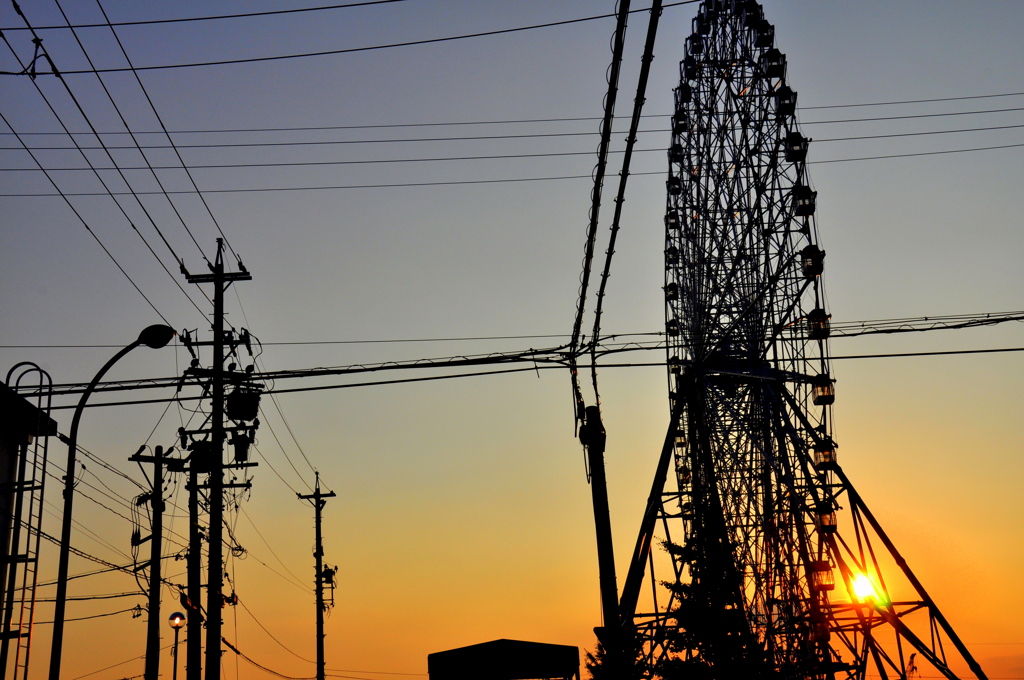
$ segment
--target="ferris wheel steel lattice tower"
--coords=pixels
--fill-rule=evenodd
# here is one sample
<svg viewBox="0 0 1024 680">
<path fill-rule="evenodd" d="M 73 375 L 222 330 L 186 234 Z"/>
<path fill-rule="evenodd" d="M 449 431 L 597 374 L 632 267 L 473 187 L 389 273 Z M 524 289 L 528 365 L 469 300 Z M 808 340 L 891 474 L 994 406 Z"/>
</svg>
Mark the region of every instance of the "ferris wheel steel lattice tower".
<svg viewBox="0 0 1024 680">
<path fill-rule="evenodd" d="M 787 58 L 775 47 L 774 30 L 756 1 L 704 0 L 694 21 L 675 94 L 667 189 L 664 291 L 672 421 L 620 603 L 621 620 L 646 675 L 667 678 L 911 678 L 920 676 L 986 677 L 838 465 L 831 416 L 835 394 L 829 359 L 829 316 L 821 277 L 824 261 L 815 220 L 816 198 L 806 167 L 809 140 L 801 134 L 796 117 L 796 93 L 787 85 Z M 637 611 L 641 584 L 648 572 L 654 584 L 651 611 Z"/>
</svg>

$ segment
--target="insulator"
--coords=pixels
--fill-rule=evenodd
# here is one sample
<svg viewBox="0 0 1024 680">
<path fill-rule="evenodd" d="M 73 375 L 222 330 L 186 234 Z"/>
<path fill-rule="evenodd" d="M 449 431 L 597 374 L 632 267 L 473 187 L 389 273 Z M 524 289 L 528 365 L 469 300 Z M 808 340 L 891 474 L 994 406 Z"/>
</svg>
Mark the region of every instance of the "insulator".
<svg viewBox="0 0 1024 680">
<path fill-rule="evenodd" d="M 759 66 L 764 77 L 769 78 L 784 78 L 786 67 L 786 57 L 777 49 L 773 48 L 765 52 L 759 59 Z"/>
<path fill-rule="evenodd" d="M 815 213 L 817 192 L 804 185 L 795 185 L 791 191 L 793 214 L 796 216 L 810 216 Z"/>
<path fill-rule="evenodd" d="M 786 162 L 800 162 L 805 161 L 810 140 L 804 137 L 800 132 L 795 131 L 787 134 L 784 142 L 785 158 Z"/>
<path fill-rule="evenodd" d="M 805 278 L 812 279 L 821 274 L 823 270 L 823 260 L 826 253 L 820 249 L 816 245 L 810 244 L 800 251 L 802 269 L 802 273 Z"/>
<path fill-rule="evenodd" d="M 789 117 L 795 114 L 797 99 L 797 93 L 786 85 L 783 85 L 776 90 L 775 95 L 776 108 L 778 116 L 783 117 Z"/>
<path fill-rule="evenodd" d="M 806 320 L 808 334 L 808 338 L 812 340 L 823 340 L 828 338 L 830 334 L 830 317 L 823 308 L 815 308 L 807 315 Z"/>
</svg>

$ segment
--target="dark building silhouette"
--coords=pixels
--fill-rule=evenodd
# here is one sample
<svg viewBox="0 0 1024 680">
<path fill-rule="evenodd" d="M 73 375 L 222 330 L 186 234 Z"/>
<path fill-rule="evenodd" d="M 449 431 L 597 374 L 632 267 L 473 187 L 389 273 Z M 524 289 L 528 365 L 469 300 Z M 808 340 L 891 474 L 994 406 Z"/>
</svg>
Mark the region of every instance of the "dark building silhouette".
<svg viewBox="0 0 1024 680">
<path fill-rule="evenodd" d="M 543 643 L 500 639 L 493 641 L 435 653 L 428 655 L 428 671 L 430 680 L 495 680 L 580 679 L 579 651 L 578 647 Z"/>
<path fill-rule="evenodd" d="M 37 568 L 38 534 L 42 505 L 42 479 L 46 453 L 45 438 L 57 434 L 57 424 L 45 412 L 22 397 L 0 380 L 0 673 L 7 668 L 11 642 L 16 640 L 15 676 L 27 673 L 27 645 L 30 640 L 32 611 L 35 601 L 35 576 Z"/>
</svg>

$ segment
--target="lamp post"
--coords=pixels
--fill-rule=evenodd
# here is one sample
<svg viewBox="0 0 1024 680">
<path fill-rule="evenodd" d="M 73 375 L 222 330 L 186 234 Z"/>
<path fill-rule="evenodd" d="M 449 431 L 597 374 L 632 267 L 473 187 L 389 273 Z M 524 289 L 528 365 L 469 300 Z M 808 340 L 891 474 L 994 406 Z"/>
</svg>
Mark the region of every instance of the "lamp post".
<svg viewBox="0 0 1024 680">
<path fill-rule="evenodd" d="M 175 612 L 169 616 L 169 625 L 174 630 L 173 667 L 172 680 L 177 680 L 178 662 L 178 645 L 180 629 L 186 624 L 186 614 L 179 612 Z"/>
<path fill-rule="evenodd" d="M 132 350 L 142 345 L 155 349 L 163 348 L 169 343 L 176 333 L 171 327 L 164 325 L 152 325 L 142 331 L 137 340 L 115 354 L 99 371 L 83 393 L 74 413 L 68 439 L 68 455 L 63 496 L 64 500 L 54 616 L 53 632 L 49 672 L 49 680 L 59 680 L 61 663 L 69 565 L 73 502 L 78 430 L 81 416 L 87 401 L 106 372 L 118 361 Z"/>
</svg>

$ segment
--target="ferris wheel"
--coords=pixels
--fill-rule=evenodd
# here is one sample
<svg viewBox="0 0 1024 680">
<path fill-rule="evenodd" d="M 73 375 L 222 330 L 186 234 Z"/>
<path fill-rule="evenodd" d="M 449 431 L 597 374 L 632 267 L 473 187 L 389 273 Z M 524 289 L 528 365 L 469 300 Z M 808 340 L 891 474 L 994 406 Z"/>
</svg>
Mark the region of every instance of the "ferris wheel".
<svg viewBox="0 0 1024 680">
<path fill-rule="evenodd" d="M 688 38 L 672 118 L 665 225 L 665 309 L 671 426 L 620 604 L 623 628 L 628 629 L 639 674 L 668 678 L 821 678 L 911 677 L 925 665 L 952 679 L 966 666 L 978 678 L 986 677 L 838 465 L 831 414 L 836 394 L 829 359 L 830 318 L 822 280 L 824 260 L 815 217 L 817 197 L 807 171 L 808 140 L 797 122 L 796 94 L 787 82 L 787 58 L 775 46 L 774 29 L 755 0 L 703 0 Z M 639 584 L 648 568 L 655 591 L 651 611 L 638 611 Z M 656 575 L 651 545 L 661 539 L 670 573 Z M 896 578 L 907 596 L 894 603 L 889 593 Z"/>
</svg>

